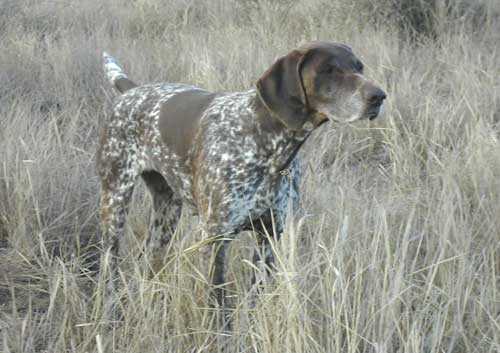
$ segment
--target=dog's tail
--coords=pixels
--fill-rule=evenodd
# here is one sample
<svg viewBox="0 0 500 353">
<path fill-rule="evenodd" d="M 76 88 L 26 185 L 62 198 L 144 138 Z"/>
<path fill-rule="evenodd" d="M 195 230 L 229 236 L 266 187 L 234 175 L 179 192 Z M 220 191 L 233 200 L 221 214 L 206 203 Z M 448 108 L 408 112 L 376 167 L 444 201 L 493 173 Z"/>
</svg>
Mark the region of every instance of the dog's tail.
<svg viewBox="0 0 500 353">
<path fill-rule="evenodd" d="M 129 79 L 123 70 L 115 59 L 107 53 L 103 51 L 104 71 L 112 86 L 121 93 L 122 93 L 139 85 Z"/>
</svg>

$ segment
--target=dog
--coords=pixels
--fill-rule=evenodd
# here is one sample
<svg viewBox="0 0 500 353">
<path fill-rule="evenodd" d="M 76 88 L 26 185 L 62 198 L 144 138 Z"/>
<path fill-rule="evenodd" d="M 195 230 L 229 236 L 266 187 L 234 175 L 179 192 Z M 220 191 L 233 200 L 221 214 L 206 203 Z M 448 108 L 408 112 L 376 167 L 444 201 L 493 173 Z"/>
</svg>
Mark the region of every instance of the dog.
<svg viewBox="0 0 500 353">
<path fill-rule="evenodd" d="M 224 260 L 229 241 L 242 231 L 253 230 L 260 234 L 267 234 L 274 227 L 276 235 L 282 232 L 288 205 L 297 201 L 300 169 L 297 153 L 312 131 L 328 121 L 349 122 L 377 118 L 386 95 L 382 89 L 363 75 L 363 65 L 349 46 L 335 42 L 315 41 L 304 45 L 277 59 L 257 81 L 255 87 L 243 92 L 212 92 L 186 84 L 170 83 L 138 85 L 129 79 L 115 59 L 104 52 L 104 70 L 111 85 L 121 94 L 115 98 L 112 112 L 102 128 L 97 155 L 97 168 L 101 182 L 100 215 L 105 249 L 109 251 L 112 259 L 110 287 L 115 279 L 120 240 L 123 235 L 128 205 L 137 179 L 142 178 L 151 194 L 154 212 L 147 244 L 147 252 L 152 264 L 160 264 L 183 208 L 188 208 L 199 217 L 204 233 L 214 237 L 213 252 L 205 250 L 207 264 L 213 254 L 211 277 L 218 305 L 224 306 Z M 271 267 L 273 259 L 268 237 L 261 235 L 259 242 L 264 249 L 264 260 L 257 253 L 253 261 L 263 261 Z"/>
</svg>

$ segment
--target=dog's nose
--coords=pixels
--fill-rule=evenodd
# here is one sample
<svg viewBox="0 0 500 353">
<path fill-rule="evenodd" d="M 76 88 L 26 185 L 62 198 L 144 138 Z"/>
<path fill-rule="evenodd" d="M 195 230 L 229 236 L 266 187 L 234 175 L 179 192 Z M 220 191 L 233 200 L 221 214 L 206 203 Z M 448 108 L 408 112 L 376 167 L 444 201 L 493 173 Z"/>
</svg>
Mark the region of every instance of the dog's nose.
<svg viewBox="0 0 500 353">
<path fill-rule="evenodd" d="M 374 85 L 366 85 L 364 95 L 366 100 L 371 104 L 376 105 L 380 105 L 387 96 L 385 92 L 381 89 L 378 87 Z"/>
</svg>

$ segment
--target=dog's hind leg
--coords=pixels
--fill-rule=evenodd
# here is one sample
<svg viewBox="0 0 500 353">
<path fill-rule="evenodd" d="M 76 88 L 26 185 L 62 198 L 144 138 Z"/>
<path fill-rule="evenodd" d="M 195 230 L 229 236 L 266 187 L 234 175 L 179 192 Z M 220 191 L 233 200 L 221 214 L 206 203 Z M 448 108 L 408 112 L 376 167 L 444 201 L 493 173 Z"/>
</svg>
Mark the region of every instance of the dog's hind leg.
<svg viewBox="0 0 500 353">
<path fill-rule="evenodd" d="M 161 174 L 153 170 L 143 171 L 141 175 L 152 197 L 153 205 L 153 216 L 150 225 L 149 234 L 146 245 L 146 252 L 153 272 L 156 273 L 162 268 L 167 247 L 175 231 L 179 219 L 181 215 L 182 207 L 182 203 L 180 199 L 176 197 Z"/>
<path fill-rule="evenodd" d="M 101 257 L 101 261 L 100 268 L 101 276 L 105 276 L 106 285 L 105 290 L 105 315 L 108 320 L 119 316 L 115 313 L 116 299 L 116 290 L 119 279 L 119 256 L 120 244 L 124 235 L 125 225 L 129 202 L 133 191 L 133 183 L 128 183 L 120 187 L 103 183 L 101 192 L 100 207 L 101 228 L 102 234 L 102 241 L 104 253 Z"/>
<path fill-rule="evenodd" d="M 107 319 L 115 318 L 119 315 L 115 311 L 117 302 L 116 289 L 119 278 L 118 270 L 120 246 L 124 235 L 128 206 L 132 196 L 134 185 L 139 173 L 139 166 L 137 160 L 137 149 L 132 145 L 127 146 L 122 140 L 124 134 L 119 125 L 109 127 L 102 132 L 100 147 L 97 154 L 97 167 L 101 183 L 100 213 L 103 253 L 101 257 L 100 271 L 106 283 L 105 288 L 105 315 Z"/>
</svg>

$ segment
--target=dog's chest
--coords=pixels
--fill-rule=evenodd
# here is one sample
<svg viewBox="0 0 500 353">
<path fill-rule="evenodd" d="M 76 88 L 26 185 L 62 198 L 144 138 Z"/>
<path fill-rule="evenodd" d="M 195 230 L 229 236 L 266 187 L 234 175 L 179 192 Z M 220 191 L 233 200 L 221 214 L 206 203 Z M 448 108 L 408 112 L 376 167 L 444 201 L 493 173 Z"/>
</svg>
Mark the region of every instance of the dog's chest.
<svg viewBox="0 0 500 353">
<path fill-rule="evenodd" d="M 250 220 L 255 220 L 268 210 L 271 209 L 276 213 L 285 214 L 288 206 L 288 201 L 290 198 L 295 199 L 298 194 L 298 187 L 300 175 L 295 163 L 292 163 L 291 167 L 281 171 L 275 172 L 273 169 L 265 168 L 263 173 L 259 173 L 254 170 L 248 171 L 244 177 L 228 181 L 228 192 L 224 203 L 227 205 L 227 221 L 233 225 L 238 225 L 246 223 Z"/>
<path fill-rule="evenodd" d="M 274 175 L 269 173 L 269 170 L 263 169 L 248 169 L 243 170 L 227 180 L 227 191 L 223 198 L 223 204 L 227 210 L 228 221 L 233 224 L 238 224 L 248 218 L 252 219 L 259 216 L 267 209 L 271 207 L 277 193 L 281 178 L 281 175 Z"/>
</svg>

